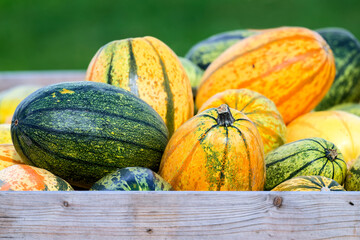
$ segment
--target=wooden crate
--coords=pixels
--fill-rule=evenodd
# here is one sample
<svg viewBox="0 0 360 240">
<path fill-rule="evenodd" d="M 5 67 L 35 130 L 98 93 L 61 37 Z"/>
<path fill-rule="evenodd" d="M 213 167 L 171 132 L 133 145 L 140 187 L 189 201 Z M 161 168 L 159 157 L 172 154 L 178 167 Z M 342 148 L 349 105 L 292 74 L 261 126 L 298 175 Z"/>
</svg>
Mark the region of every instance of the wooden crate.
<svg viewBox="0 0 360 240">
<path fill-rule="evenodd" d="M 0 192 L 0 238 L 31 239 L 218 239 L 360 239 L 360 194 L 355 192 L 212 192 L 107 192 L 73 191 L 75 192 Z M 34 83 L 47 85 L 59 82 L 84 80 L 85 71 L 45 71 L 41 72 L 6 72 L 0 73 L 0 91 L 19 84 Z"/>
</svg>

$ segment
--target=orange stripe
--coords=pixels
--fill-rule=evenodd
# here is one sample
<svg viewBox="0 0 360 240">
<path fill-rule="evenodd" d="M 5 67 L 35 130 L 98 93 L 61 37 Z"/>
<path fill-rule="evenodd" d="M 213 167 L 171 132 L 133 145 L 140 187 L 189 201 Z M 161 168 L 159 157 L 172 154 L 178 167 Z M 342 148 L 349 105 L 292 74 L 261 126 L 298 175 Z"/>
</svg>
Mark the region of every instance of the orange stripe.
<svg viewBox="0 0 360 240">
<path fill-rule="evenodd" d="M 98 62 L 98 57 L 102 51 L 104 47 L 105 46 L 101 47 L 97 53 L 94 57 L 94 61 L 91 68 L 90 73 L 88 80 L 91 81 L 92 79 L 94 69 L 96 65 L 97 60 Z"/>
<path fill-rule="evenodd" d="M 14 164 L 20 163 L 21 165 L 22 162 L 8 157 L 2 156 L 0 156 L 0 161 L 9 162 L 16 163 Z"/>
<path fill-rule="evenodd" d="M 25 188 L 24 191 L 35 190 L 44 190 L 45 188 L 45 181 L 44 183 L 45 177 L 36 172 L 33 168 L 27 165 L 20 165 L 18 166 L 24 169 L 24 170 L 28 175 L 29 181 L 35 184 L 35 186 L 30 188 Z"/>
</svg>

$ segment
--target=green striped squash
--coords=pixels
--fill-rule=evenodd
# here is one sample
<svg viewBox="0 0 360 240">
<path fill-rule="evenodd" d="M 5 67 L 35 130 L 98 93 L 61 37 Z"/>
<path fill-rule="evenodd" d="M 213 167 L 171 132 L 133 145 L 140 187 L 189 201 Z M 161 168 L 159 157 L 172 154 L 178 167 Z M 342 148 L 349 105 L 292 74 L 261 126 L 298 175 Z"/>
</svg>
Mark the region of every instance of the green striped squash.
<svg viewBox="0 0 360 240">
<path fill-rule="evenodd" d="M 110 191 L 167 191 L 172 189 L 171 185 L 162 178 L 161 176 L 147 168 L 139 167 L 130 167 L 126 168 L 119 169 L 107 175 L 95 183 L 89 190 Z"/>
<path fill-rule="evenodd" d="M 360 117 L 360 104 L 358 103 L 343 103 L 345 104 L 340 104 L 333 107 L 328 110 L 334 111 L 332 110 L 339 111 L 337 110 L 343 111 L 356 115 Z"/>
<path fill-rule="evenodd" d="M 314 110 L 320 111 L 328 109 L 333 106 L 344 103 L 355 102 L 360 102 L 360 43 L 355 36 L 345 29 L 339 28 L 325 28 L 323 29 L 316 30 L 326 41 L 332 50 L 334 55 L 336 68 L 336 75 L 333 83 L 330 89 L 323 99 Z"/>
<path fill-rule="evenodd" d="M 348 191 L 360 191 L 360 155 L 354 162 L 351 166 L 347 173 L 346 179 L 345 182 L 345 189 Z"/>
<path fill-rule="evenodd" d="M 134 166 L 142 166 L 158 171 L 162 155 L 168 141 L 168 131 L 161 117 L 147 104 L 128 91 L 106 84 L 83 81 L 55 84 L 38 90 L 22 101 L 16 110 L 12 121 L 11 132 L 15 148 L 22 158 L 29 164 L 46 169 L 74 185 L 88 187 L 107 174 L 119 168 Z"/>
<path fill-rule="evenodd" d="M 332 179 L 322 176 L 300 176 L 288 180 L 278 185 L 278 186 L 271 190 L 272 191 L 345 191 L 345 189 L 338 183 Z"/>
<path fill-rule="evenodd" d="M 241 30 L 237 30 L 229 31 L 210 36 L 210 37 L 199 42 L 191 48 L 188 52 L 185 57 L 204 70 L 219 56 L 227 49 L 239 41 L 250 36 L 252 36 L 260 32 L 260 30 L 250 30 L 245 29 Z"/>
<path fill-rule="evenodd" d="M 192 117 L 194 113 L 194 105 L 192 92 L 190 82 L 184 69 L 176 54 L 165 44 L 161 41 L 152 37 L 142 37 L 138 38 L 130 38 L 121 40 L 113 41 L 100 48 L 91 61 L 86 72 L 86 80 L 90 81 L 107 83 L 128 90 L 149 104 L 162 118 L 167 126 L 170 135 L 186 121 Z"/>
<path fill-rule="evenodd" d="M 342 185 L 346 176 L 347 167 L 342 155 L 336 146 L 332 143 L 324 139 L 315 137 L 300 140 L 283 145 L 267 154 L 265 158 L 266 168 L 266 175 L 265 190 L 270 190 L 272 189 L 281 183 L 297 176 L 308 176 L 315 175 L 324 176 L 333 179 Z"/>
</svg>

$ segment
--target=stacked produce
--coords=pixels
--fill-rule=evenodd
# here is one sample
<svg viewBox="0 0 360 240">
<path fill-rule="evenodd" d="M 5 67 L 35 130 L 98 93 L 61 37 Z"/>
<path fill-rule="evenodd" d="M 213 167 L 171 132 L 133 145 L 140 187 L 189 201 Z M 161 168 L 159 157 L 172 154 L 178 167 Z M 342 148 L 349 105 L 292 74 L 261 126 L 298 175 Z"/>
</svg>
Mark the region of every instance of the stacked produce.
<svg viewBox="0 0 360 240">
<path fill-rule="evenodd" d="M 0 108 L 0 119 L 12 119 L 10 124 L 0 125 L 0 150 L 0 190 L 66 191 L 76 189 L 99 191 L 166 191 L 170 190 L 225 191 L 360 191 L 360 117 L 356 116 L 360 97 L 360 44 L 354 36 L 344 29 L 332 28 L 314 31 L 299 27 L 281 27 L 261 30 L 239 30 L 218 34 L 196 44 L 188 53 L 185 58 L 179 57 L 164 43 L 154 37 L 130 38 L 111 42 L 100 48 L 90 62 L 84 81 L 62 83 L 29 90 L 30 95 L 17 91 L 0 98 L 0 105 L 9 101 L 17 106 L 15 113 Z M 22 94 L 28 96 L 19 103 L 8 99 L 20 99 Z"/>
</svg>

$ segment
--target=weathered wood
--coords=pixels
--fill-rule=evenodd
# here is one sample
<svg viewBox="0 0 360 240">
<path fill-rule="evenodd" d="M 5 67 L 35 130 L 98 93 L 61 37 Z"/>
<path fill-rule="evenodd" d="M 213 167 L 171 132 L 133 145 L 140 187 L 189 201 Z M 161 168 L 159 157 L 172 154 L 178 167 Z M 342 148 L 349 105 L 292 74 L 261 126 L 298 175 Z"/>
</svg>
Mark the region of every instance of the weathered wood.
<svg viewBox="0 0 360 240">
<path fill-rule="evenodd" d="M 81 81 L 85 80 L 85 70 L 59 70 L 57 71 L 30 71 L 8 72 L 0 72 L 0 91 L 19 85 L 26 84 L 31 84 L 48 85 L 57 83 L 62 82 L 77 81 Z"/>
<path fill-rule="evenodd" d="M 360 194 L 353 192 L 334 193 L 274 192 L 101 192 L 77 191 L 75 192 L 0 192 L 0 238 L 55 239 L 207 239 L 360 239 Z"/>
</svg>

